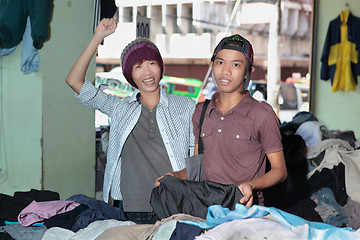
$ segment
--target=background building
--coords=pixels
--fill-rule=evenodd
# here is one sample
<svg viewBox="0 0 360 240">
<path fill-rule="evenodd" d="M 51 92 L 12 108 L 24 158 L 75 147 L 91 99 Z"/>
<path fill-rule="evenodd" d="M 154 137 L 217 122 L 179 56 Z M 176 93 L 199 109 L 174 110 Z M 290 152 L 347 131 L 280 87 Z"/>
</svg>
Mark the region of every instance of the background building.
<svg viewBox="0 0 360 240">
<path fill-rule="evenodd" d="M 192 1 L 186 0 L 153 0 L 143 1 L 137 0 L 131 1 L 117 0 L 119 26 L 114 35 L 109 36 L 99 48 L 97 62 L 100 70 L 108 71 L 113 67 L 119 65 L 119 58 L 122 50 L 128 42 L 136 38 L 137 17 L 142 16 L 150 19 L 150 39 L 157 44 L 164 58 L 166 66 L 165 73 L 170 76 L 195 78 L 203 80 L 206 75 L 212 51 L 218 41 L 229 33 L 239 33 L 247 38 L 253 45 L 256 71 L 252 75 L 252 80 L 262 80 L 267 78 L 268 56 L 268 46 L 270 18 L 273 13 L 269 9 L 269 5 L 273 5 L 273 1 L 246 1 L 215 0 L 211 1 L 199 0 Z M 310 62 L 311 41 L 312 0 L 295 1 L 282 0 L 280 8 L 281 12 L 280 27 L 280 46 L 281 80 L 291 77 L 294 72 L 300 73 L 303 77 L 308 73 Z M 232 21 L 230 21 L 234 9 L 236 10 Z M 240 2 L 239 7 L 235 4 Z"/>
</svg>

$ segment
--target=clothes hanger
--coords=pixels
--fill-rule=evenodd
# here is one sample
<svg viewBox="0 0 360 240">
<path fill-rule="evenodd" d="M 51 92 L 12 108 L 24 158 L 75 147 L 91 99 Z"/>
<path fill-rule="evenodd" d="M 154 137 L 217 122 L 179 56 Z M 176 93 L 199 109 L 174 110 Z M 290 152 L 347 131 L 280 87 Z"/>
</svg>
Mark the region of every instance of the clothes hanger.
<svg viewBox="0 0 360 240">
<path fill-rule="evenodd" d="M 345 10 L 350 11 L 350 6 L 348 2 L 346 2 L 345 5 Z"/>
</svg>

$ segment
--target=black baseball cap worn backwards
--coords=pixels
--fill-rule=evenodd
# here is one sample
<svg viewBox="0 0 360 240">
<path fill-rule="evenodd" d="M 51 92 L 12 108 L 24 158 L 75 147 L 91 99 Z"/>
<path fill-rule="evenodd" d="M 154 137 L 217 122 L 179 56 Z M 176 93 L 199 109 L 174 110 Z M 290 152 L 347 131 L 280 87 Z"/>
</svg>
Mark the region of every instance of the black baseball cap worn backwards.
<svg viewBox="0 0 360 240">
<path fill-rule="evenodd" d="M 211 61 L 214 61 L 217 53 L 222 50 L 225 49 L 229 49 L 237 51 L 243 53 L 253 66 L 253 49 L 251 43 L 246 39 L 240 35 L 239 34 L 235 34 L 228 37 L 223 38 L 216 47 L 211 58 Z M 231 42 L 235 42 L 237 44 L 228 44 Z"/>
</svg>

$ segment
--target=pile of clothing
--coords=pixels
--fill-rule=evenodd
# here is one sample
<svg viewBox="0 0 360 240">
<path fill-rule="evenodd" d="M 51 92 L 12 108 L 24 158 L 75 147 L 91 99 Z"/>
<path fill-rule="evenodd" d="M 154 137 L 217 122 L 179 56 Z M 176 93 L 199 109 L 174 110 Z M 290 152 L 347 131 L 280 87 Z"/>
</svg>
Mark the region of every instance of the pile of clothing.
<svg viewBox="0 0 360 240">
<path fill-rule="evenodd" d="M 65 200 L 60 200 L 59 193 L 52 191 L 31 189 L 30 191 L 24 192 L 15 192 L 13 196 L 0 193 L 0 239 L 41 239 L 47 230 L 56 227 L 66 229 L 72 232 L 77 232 L 82 229 L 86 228 L 90 224 L 97 221 L 110 219 L 120 221 L 126 220 L 124 213 L 118 208 L 116 208 L 102 201 L 80 194 L 74 195 Z"/>
<path fill-rule="evenodd" d="M 266 196 L 267 206 L 273 206 L 311 221 L 323 222 L 338 227 L 351 227 L 355 229 L 360 229 L 360 146 L 356 139 L 354 132 L 350 130 L 343 131 L 339 130 L 330 130 L 325 126 L 320 125 L 315 116 L 309 112 L 299 112 L 294 116 L 292 121 L 283 123 L 280 126 L 284 148 L 285 159 L 288 171 L 288 177 L 285 182 L 266 191 Z"/>
</svg>

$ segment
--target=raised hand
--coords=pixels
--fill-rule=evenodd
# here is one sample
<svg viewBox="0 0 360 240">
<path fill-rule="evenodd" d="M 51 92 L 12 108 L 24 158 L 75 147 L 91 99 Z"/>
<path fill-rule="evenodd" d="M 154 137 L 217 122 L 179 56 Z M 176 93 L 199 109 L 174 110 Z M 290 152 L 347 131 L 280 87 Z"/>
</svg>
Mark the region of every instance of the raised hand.
<svg viewBox="0 0 360 240">
<path fill-rule="evenodd" d="M 84 83 L 85 75 L 90 62 L 97 49 L 98 45 L 104 40 L 104 38 L 115 32 L 117 25 L 117 21 L 114 19 L 105 18 L 99 23 L 91 40 L 84 50 L 80 55 L 74 64 L 66 78 L 66 83 L 78 94 L 80 94 L 80 91 Z"/>
<path fill-rule="evenodd" d="M 105 18 L 103 19 L 102 19 L 96 28 L 94 35 L 99 37 L 103 39 L 108 36 L 115 32 L 117 25 L 117 21 L 113 18 Z"/>
</svg>

